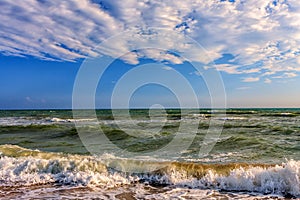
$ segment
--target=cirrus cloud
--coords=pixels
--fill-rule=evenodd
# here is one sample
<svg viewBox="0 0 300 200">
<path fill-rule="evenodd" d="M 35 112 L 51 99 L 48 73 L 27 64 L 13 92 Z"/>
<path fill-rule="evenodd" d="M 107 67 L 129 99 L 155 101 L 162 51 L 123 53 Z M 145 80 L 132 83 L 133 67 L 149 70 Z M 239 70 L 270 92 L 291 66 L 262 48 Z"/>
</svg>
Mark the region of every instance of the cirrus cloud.
<svg viewBox="0 0 300 200">
<path fill-rule="evenodd" d="M 260 80 L 260 78 L 258 77 L 246 77 L 248 78 L 243 78 L 243 82 L 255 82 Z"/>
<path fill-rule="evenodd" d="M 197 0 L 176 1 L 170 0 L 126 0 L 122 1 L 94 0 L 72 0 L 52 1 L 34 0 L 20 1 L 1 0 L 0 5 L 0 51 L 3 55 L 12 56 L 30 56 L 48 60 L 73 61 L 90 56 L 97 56 L 106 55 L 114 57 L 117 51 L 127 52 L 121 59 L 132 64 L 137 64 L 140 58 L 149 58 L 161 61 L 167 61 L 174 64 L 179 64 L 183 62 L 181 58 L 168 52 L 189 52 L 193 61 L 201 62 L 207 65 L 212 65 L 212 60 L 220 59 L 226 54 L 232 55 L 230 62 L 220 63 L 215 67 L 219 70 L 232 74 L 252 74 L 250 78 L 243 79 L 244 82 L 259 81 L 262 75 L 267 81 L 271 78 L 288 78 L 295 77 L 300 71 L 300 2 L 296 0 L 238 0 L 234 1 L 216 0 L 209 1 Z M 148 27 L 159 27 L 173 31 L 175 35 L 163 37 L 160 41 L 161 51 L 148 49 L 135 52 L 129 50 L 132 41 L 123 40 L 115 41 L 114 47 L 109 47 L 100 49 L 96 48 L 101 42 L 110 37 L 134 27 L 142 31 L 136 32 L 137 39 Z M 184 44 L 184 36 L 191 37 L 205 48 L 207 56 L 203 55 L 196 49 L 190 48 Z M 143 44 L 148 41 L 137 40 Z"/>
</svg>

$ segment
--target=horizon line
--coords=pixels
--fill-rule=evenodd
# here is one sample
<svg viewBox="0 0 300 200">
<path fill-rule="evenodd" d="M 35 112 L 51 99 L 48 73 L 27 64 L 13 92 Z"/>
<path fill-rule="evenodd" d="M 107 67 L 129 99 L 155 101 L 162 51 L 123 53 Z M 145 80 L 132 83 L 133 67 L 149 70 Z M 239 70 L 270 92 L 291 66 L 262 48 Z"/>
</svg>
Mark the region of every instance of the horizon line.
<svg viewBox="0 0 300 200">
<path fill-rule="evenodd" d="M 0 108 L 0 111 L 37 111 L 56 110 L 70 110 L 68 111 L 77 110 L 129 110 L 145 110 L 150 109 L 150 108 L 144 107 L 135 107 L 131 108 L 82 108 L 78 109 L 66 108 Z M 153 110 L 174 109 L 182 109 L 184 110 L 193 109 L 216 110 L 221 110 L 240 109 L 300 109 L 300 107 L 232 107 L 220 108 L 222 107 L 214 108 L 205 107 L 201 108 L 192 108 L 184 107 L 186 108 L 174 107 L 168 107 L 164 108 L 151 108 Z"/>
</svg>

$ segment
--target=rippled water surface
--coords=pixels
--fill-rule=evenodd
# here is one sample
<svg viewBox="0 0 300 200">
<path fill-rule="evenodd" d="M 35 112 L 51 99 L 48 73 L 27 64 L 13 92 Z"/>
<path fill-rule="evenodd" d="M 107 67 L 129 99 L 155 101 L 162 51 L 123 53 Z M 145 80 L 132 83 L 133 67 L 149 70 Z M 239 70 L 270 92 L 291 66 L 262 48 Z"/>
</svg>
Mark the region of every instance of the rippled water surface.
<svg viewBox="0 0 300 200">
<path fill-rule="evenodd" d="M 209 199 L 223 198 L 228 199 L 283 198 L 293 198 L 300 197 L 300 109 L 238 109 L 218 110 L 188 110 L 170 109 L 165 111 L 159 110 L 114 110 L 114 116 L 111 110 L 96 110 L 97 121 L 90 116 L 88 111 L 83 110 L 81 118 L 73 119 L 72 111 L 64 110 L 0 111 L 0 196 L 10 198 L 66 198 L 135 199 L 164 199 L 169 198 L 196 199 L 202 198 Z M 89 151 L 90 147 L 86 148 L 82 141 L 86 134 L 90 136 L 102 133 L 115 148 L 111 149 L 100 148 L 106 150 L 97 153 Z M 198 153 L 206 143 L 214 145 L 210 153 L 204 156 Z M 103 141 L 93 140 L 93 146 L 103 145 Z M 183 149 L 182 144 L 186 141 L 190 141 L 189 146 Z M 135 153 L 133 157 L 124 152 Z M 78 129 L 86 130 L 79 134 Z M 76 127 L 74 122 L 81 125 Z M 130 118 L 126 113 L 130 112 Z M 171 143 L 175 140 L 180 142 Z"/>
</svg>

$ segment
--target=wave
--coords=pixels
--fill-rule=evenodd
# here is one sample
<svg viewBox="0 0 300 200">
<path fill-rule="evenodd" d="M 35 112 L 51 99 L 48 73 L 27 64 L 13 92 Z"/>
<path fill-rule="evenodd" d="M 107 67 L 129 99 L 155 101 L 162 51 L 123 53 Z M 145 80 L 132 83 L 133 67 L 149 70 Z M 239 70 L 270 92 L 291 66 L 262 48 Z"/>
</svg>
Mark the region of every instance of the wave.
<svg viewBox="0 0 300 200">
<path fill-rule="evenodd" d="M 102 157 L 83 155 L 75 155 L 59 153 L 42 152 L 37 150 L 26 149 L 15 145 L 0 145 L 1 156 L 0 161 L 0 186 L 30 185 L 56 183 L 70 185 L 83 185 L 93 187 L 117 187 L 121 185 L 132 184 L 138 182 L 153 185 L 159 185 L 188 188 L 213 189 L 231 191 L 258 192 L 264 194 L 274 194 L 286 196 L 300 197 L 300 161 L 291 160 L 279 165 L 265 164 L 232 163 L 216 164 L 207 164 L 182 162 L 160 161 L 152 161 L 147 158 L 143 160 L 123 159 L 108 154 Z M 144 172 L 140 169 L 148 170 L 148 172 Z"/>
<path fill-rule="evenodd" d="M 76 119 L 76 120 L 72 118 L 65 118 L 51 117 L 53 118 L 47 117 L 43 118 L 43 117 L 38 118 L 34 117 L 4 117 L 0 118 L 0 126 L 4 127 L 11 126 L 21 126 L 42 125 L 64 124 L 74 124 L 75 121 L 82 122 L 93 122 L 94 120 L 95 119 L 88 118 Z"/>
<path fill-rule="evenodd" d="M 38 125 L 50 125 L 56 123 L 69 123 L 74 121 L 73 119 L 69 119 L 55 118 L 56 117 L 52 118 L 47 117 L 45 118 L 25 117 L 3 117 L 1 118 L 0 119 L 0 126 L 19 126 Z"/>
</svg>

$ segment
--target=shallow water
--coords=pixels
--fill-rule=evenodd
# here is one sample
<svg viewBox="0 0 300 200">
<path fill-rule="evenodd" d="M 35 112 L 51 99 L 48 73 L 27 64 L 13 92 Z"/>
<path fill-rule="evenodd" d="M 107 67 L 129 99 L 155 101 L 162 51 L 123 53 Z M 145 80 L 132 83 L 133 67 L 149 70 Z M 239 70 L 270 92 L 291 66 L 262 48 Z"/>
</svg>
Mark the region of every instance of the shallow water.
<svg viewBox="0 0 300 200">
<path fill-rule="evenodd" d="M 0 111 L 0 196 L 8 198 L 52 198 L 56 199 L 65 198 L 69 199 L 88 198 L 113 199 L 164 199 L 168 198 L 189 199 L 233 199 L 300 198 L 300 109 L 237 109 L 227 110 L 225 115 L 224 110 L 178 110 L 174 109 L 164 112 L 157 110 L 130 110 L 130 119 L 126 114 L 126 110 L 115 111 L 113 116 L 111 110 L 97 110 L 97 122 L 88 115 L 89 111 L 83 111 L 83 117 L 74 119 L 70 110 L 8 111 Z M 107 148 L 96 155 L 89 151 L 91 147 L 86 148 L 82 142 L 85 134 L 92 136 L 98 132 L 99 128 L 116 148 Z M 215 144 L 211 152 L 205 156 L 198 155 L 201 147 L 206 140 L 208 133 L 218 135 L 213 132 L 222 130 L 218 138 L 211 138 Z M 175 139 L 179 141 L 192 141 L 188 148 L 180 149 L 182 144 L 174 143 L 170 149 L 164 148 Z M 103 141 L 94 141 L 93 145 L 103 145 Z M 78 134 L 78 130 L 83 128 L 86 132 Z M 152 152 L 161 152 L 156 154 Z"/>
</svg>

